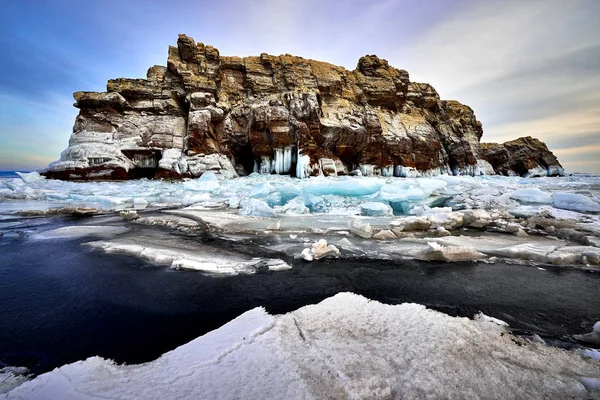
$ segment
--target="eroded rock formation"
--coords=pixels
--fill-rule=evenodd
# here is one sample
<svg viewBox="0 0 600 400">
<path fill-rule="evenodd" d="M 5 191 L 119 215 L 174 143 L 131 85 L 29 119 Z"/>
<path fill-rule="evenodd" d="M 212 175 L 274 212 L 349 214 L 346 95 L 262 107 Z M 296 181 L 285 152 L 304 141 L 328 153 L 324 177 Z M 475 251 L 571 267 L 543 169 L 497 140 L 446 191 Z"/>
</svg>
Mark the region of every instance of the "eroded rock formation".
<svg viewBox="0 0 600 400">
<path fill-rule="evenodd" d="M 147 79 L 116 79 L 108 81 L 106 93 L 78 92 L 73 95 L 80 110 L 68 147 L 57 161 L 43 173 L 49 177 L 63 179 L 122 179 L 144 177 L 198 177 L 208 170 L 229 177 L 252 172 L 286 174 L 294 176 L 360 174 L 366 175 L 407 176 L 450 174 L 494 174 L 490 161 L 499 173 L 511 172 L 519 161 L 508 161 L 491 151 L 484 158 L 480 146 L 482 127 L 471 108 L 456 101 L 443 101 L 430 84 L 410 82 L 408 72 L 388 66 L 387 61 L 372 55 L 361 57 L 354 72 L 326 63 L 293 56 L 224 57 L 216 49 L 180 34 L 176 47 L 170 47 L 167 66 L 154 66 L 148 70 Z M 552 171 L 553 163 L 536 163 Z"/>
<path fill-rule="evenodd" d="M 518 175 L 531 177 L 548 176 L 559 176 L 564 174 L 564 170 L 554 155 L 543 142 L 529 136 L 506 142 L 502 144 L 492 143 L 481 143 L 481 157 L 492 165 L 497 173 L 505 175 Z"/>
</svg>

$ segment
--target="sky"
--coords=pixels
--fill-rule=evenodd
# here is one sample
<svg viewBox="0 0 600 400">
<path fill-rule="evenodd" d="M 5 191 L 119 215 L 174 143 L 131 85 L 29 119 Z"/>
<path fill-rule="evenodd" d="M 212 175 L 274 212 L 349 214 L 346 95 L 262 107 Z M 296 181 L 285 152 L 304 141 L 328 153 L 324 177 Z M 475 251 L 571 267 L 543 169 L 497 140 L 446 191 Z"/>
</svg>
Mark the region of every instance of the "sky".
<svg viewBox="0 0 600 400">
<path fill-rule="evenodd" d="M 149 66 L 166 64 L 168 46 L 176 44 L 177 34 L 182 33 L 219 49 L 222 55 L 290 54 L 329 62 L 353 70 L 361 56 L 372 53 L 387 60 L 392 66 L 408 70 L 411 81 L 431 83 L 443 99 L 454 99 L 472 107 L 484 128 L 483 142 L 502 142 L 522 136 L 535 136 L 546 143 L 568 172 L 600 172 L 600 0 L 383 0 L 255 0 L 251 1 L 229 0 L 197 1 L 187 0 L 88 0 L 3 0 L 0 15 L 0 170 L 29 170 L 41 168 L 58 158 L 67 145 L 78 110 L 72 106 L 74 91 L 105 91 L 107 79 L 144 77 Z"/>
</svg>

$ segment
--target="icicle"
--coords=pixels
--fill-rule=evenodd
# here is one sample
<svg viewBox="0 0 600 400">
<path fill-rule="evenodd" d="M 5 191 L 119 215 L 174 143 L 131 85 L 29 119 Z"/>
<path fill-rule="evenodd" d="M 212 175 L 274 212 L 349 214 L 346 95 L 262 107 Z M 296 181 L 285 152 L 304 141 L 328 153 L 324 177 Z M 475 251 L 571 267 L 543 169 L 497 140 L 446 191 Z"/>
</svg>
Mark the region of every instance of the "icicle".
<svg viewBox="0 0 600 400">
<path fill-rule="evenodd" d="M 394 174 L 394 166 L 390 165 L 390 166 L 383 167 L 381 170 L 381 175 L 384 177 L 392 177 Z"/>
<path fill-rule="evenodd" d="M 373 165 L 369 164 L 360 164 L 359 167 L 360 171 L 362 172 L 363 176 L 373 176 L 374 174 L 374 170 Z"/>
<path fill-rule="evenodd" d="M 298 151 L 297 157 L 296 173 L 296 177 L 301 179 L 309 177 L 311 173 L 310 158 L 308 155 L 301 155 L 301 151 L 299 149 Z"/>
<path fill-rule="evenodd" d="M 276 174 L 280 174 L 284 173 L 284 156 L 283 149 L 279 148 L 275 148 L 274 151 L 273 168 Z"/>
<path fill-rule="evenodd" d="M 290 172 L 291 167 L 292 163 L 292 153 L 294 149 L 294 146 L 288 146 L 284 148 L 283 153 L 283 169 L 282 173 L 286 174 Z"/>
<path fill-rule="evenodd" d="M 271 159 L 268 157 L 262 157 L 260 165 L 260 174 L 270 174 L 273 170 Z"/>
</svg>

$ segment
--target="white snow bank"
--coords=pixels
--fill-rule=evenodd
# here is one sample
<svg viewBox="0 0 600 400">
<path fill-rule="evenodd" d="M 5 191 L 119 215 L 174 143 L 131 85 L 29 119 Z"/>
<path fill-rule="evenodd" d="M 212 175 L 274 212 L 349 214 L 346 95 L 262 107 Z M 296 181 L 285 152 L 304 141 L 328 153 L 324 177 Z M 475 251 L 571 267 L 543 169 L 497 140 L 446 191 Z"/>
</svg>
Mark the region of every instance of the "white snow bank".
<svg viewBox="0 0 600 400">
<path fill-rule="evenodd" d="M 416 304 L 385 305 L 351 293 L 341 293 L 318 304 L 304 307 L 286 315 L 270 316 L 261 308 L 252 309 L 222 327 L 165 354 L 155 361 L 139 365 L 117 365 L 111 361 L 96 357 L 63 366 L 23 384 L 7 394 L 6 399 L 66 399 L 119 398 L 169 399 L 186 398 L 302 399 L 323 398 L 350 399 L 418 398 L 580 398 L 591 397 L 583 382 L 593 391 L 593 383 L 600 378 L 600 365 L 597 361 L 538 343 L 516 340 L 501 326 L 448 316 Z"/>
</svg>

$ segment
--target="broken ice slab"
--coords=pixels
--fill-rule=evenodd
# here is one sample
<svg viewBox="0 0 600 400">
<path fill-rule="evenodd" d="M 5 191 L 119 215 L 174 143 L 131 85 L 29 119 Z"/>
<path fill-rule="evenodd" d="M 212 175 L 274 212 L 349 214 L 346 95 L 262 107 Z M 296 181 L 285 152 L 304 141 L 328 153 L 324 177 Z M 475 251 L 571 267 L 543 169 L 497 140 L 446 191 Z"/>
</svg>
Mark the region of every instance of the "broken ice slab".
<svg viewBox="0 0 600 400">
<path fill-rule="evenodd" d="M 253 273 L 260 268 L 267 268 L 274 271 L 280 271 L 292 268 L 285 261 L 271 258 L 250 258 L 244 255 L 224 252 L 222 248 L 213 248 L 205 244 L 200 245 L 170 236 L 142 235 L 138 233 L 134 236 L 123 236 L 117 239 L 87 242 L 86 245 L 109 253 L 124 254 L 136 257 L 155 265 L 167 266 L 173 269 L 192 269 L 207 273 L 233 275 L 243 273 Z"/>
</svg>

